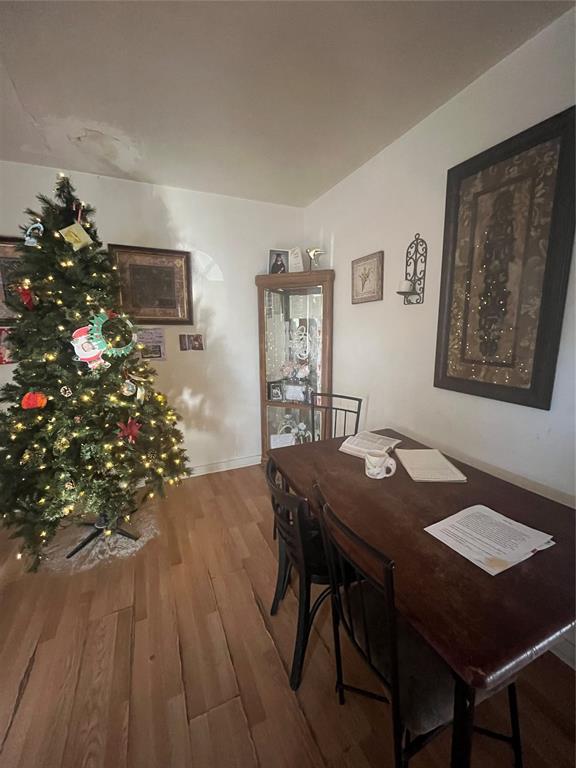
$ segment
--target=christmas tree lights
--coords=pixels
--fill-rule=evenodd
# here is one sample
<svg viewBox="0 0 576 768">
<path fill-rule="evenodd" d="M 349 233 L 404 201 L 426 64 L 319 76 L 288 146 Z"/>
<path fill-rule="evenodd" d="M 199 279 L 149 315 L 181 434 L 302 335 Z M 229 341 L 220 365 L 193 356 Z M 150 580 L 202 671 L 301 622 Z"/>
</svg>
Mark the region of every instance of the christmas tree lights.
<svg viewBox="0 0 576 768">
<path fill-rule="evenodd" d="M 132 322 L 117 308 L 118 272 L 109 254 L 103 250 L 92 217 L 95 209 L 77 198 L 68 177 L 59 176 L 53 200 L 40 194 L 41 212 L 27 211 L 30 221 L 18 264 L 12 274 L 7 303 L 19 314 L 8 339 L 16 366 L 12 382 L 3 387 L 0 398 L 8 407 L 0 413 L 0 520 L 21 538 L 32 568 L 37 568 L 45 546 L 65 518 L 97 519 L 108 536 L 137 509 L 138 502 L 162 494 L 164 483 L 172 485 L 189 475 L 175 411 L 169 406 L 166 397 L 153 389 L 154 371 L 140 356 Z"/>
</svg>

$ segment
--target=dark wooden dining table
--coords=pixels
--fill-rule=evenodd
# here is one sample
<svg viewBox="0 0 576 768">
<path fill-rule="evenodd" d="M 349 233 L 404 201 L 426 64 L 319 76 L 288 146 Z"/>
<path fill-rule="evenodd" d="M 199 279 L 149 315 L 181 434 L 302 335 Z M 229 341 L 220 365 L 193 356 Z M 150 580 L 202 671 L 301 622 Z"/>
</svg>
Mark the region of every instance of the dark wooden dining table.
<svg viewBox="0 0 576 768">
<path fill-rule="evenodd" d="M 575 510 L 451 458 L 452 462 L 467 476 L 467 483 L 414 482 L 398 460 L 395 475 L 376 481 L 365 476 L 363 460 L 338 451 L 342 438 L 269 450 L 270 455 L 293 491 L 309 500 L 313 512 L 318 507 L 319 491 L 338 517 L 365 541 L 394 560 L 397 609 L 449 665 L 455 677 L 455 694 L 451 768 L 466 768 L 470 765 L 475 695 L 476 689 L 495 689 L 519 673 L 529 663 L 552 647 L 575 623 Z M 474 504 L 482 504 L 514 520 L 552 535 L 556 545 L 493 577 L 425 531 L 426 527 Z M 379 433 L 400 439 L 402 449 L 427 447 L 391 429 Z"/>
</svg>

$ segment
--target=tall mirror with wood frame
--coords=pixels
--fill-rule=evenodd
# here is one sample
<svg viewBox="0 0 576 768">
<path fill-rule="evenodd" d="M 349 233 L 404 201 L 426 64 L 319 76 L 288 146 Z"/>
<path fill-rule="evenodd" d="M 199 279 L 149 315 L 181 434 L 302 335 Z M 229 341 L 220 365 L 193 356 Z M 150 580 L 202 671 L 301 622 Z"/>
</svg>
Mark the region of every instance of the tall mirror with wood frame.
<svg viewBox="0 0 576 768">
<path fill-rule="evenodd" d="M 311 441 L 314 433 L 321 435 L 320 413 L 316 415 L 316 424 L 312 424 L 310 398 L 311 391 L 330 392 L 332 384 L 332 326 L 334 270 L 319 270 L 308 272 L 260 275 L 255 278 L 258 290 L 262 456 L 264 461 L 268 449 Z"/>
</svg>

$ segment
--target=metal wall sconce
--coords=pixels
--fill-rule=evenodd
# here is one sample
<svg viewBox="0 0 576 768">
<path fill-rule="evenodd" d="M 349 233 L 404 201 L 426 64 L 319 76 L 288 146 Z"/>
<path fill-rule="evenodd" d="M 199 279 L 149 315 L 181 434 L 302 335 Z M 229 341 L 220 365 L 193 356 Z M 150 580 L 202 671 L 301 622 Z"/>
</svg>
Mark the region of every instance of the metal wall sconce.
<svg viewBox="0 0 576 768">
<path fill-rule="evenodd" d="M 409 245 L 406 252 L 405 269 L 405 279 L 401 281 L 398 287 L 397 294 L 404 296 L 404 305 L 417 304 L 423 304 L 424 300 L 424 295 L 427 257 L 427 242 L 421 238 L 419 233 L 416 233 L 414 239 Z"/>
</svg>

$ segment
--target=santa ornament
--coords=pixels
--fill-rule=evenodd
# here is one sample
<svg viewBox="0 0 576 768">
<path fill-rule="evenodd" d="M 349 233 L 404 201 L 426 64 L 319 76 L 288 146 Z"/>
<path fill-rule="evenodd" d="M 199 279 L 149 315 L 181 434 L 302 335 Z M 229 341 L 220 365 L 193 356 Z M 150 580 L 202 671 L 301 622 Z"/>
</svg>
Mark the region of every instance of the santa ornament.
<svg viewBox="0 0 576 768">
<path fill-rule="evenodd" d="M 92 371 L 101 367 L 107 368 L 111 365 L 102 356 L 107 347 L 105 340 L 95 341 L 90 338 L 91 326 L 84 326 L 75 330 L 72 336 L 72 344 L 76 353 L 76 359 L 87 364 Z"/>
</svg>

